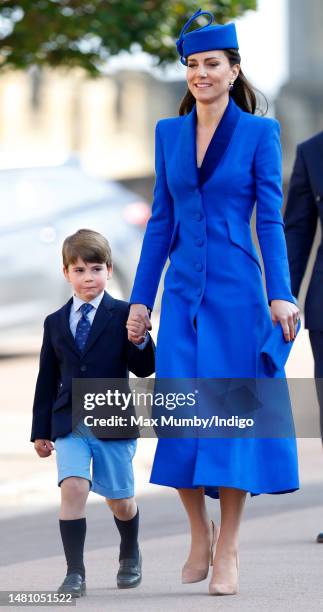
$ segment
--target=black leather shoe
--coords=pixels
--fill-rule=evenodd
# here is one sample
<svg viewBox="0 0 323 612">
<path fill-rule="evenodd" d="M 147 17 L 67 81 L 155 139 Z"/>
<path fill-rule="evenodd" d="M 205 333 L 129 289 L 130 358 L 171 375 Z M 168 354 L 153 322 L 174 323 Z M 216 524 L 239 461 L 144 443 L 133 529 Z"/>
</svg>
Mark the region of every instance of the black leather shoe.
<svg viewBox="0 0 323 612">
<path fill-rule="evenodd" d="M 133 588 L 139 585 L 141 581 L 142 577 L 142 557 L 140 549 L 138 561 L 132 558 L 121 559 L 119 569 L 117 575 L 117 584 L 118 588 L 122 589 L 129 588 Z"/>
<path fill-rule="evenodd" d="M 323 543 L 323 532 L 320 532 L 317 537 L 316 541 L 319 543 Z"/>
<path fill-rule="evenodd" d="M 58 593 L 70 593 L 73 598 L 78 598 L 82 596 L 86 595 L 86 582 L 80 574 L 76 573 L 69 573 L 65 578 L 63 582 L 58 589 Z"/>
</svg>

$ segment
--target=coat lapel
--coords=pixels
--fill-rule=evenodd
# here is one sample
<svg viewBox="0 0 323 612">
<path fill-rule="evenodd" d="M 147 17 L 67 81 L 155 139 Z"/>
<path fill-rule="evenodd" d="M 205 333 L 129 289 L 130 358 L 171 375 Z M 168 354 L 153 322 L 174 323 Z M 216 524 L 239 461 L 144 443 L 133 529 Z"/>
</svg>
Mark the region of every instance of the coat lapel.
<svg viewBox="0 0 323 612">
<path fill-rule="evenodd" d="M 241 115 L 241 111 L 230 97 L 228 105 L 218 126 L 210 142 L 204 157 L 199 173 L 200 182 L 202 186 L 212 175 L 217 169 L 227 150 L 232 138 Z"/>
<path fill-rule="evenodd" d="M 188 113 L 184 119 L 177 142 L 175 159 L 177 167 L 180 168 L 182 177 L 185 182 L 192 187 L 198 187 L 208 180 L 218 167 L 226 151 L 235 131 L 238 122 L 242 113 L 241 109 L 236 105 L 231 97 L 229 103 L 221 120 L 213 136 L 202 163 L 201 169 L 197 169 L 196 144 L 196 129 L 197 125 L 196 104 L 190 113 Z"/>
<path fill-rule="evenodd" d="M 106 326 L 110 321 L 112 316 L 112 312 L 114 307 L 114 299 L 106 291 L 100 303 L 94 318 L 82 355 L 83 356 L 87 353 L 96 341 L 103 331 Z"/>
<path fill-rule="evenodd" d="M 179 137 L 177 140 L 175 157 L 176 167 L 180 169 L 183 180 L 189 185 L 193 187 L 198 187 L 198 183 L 199 185 L 196 157 L 196 108 L 195 104 L 191 112 L 185 116 L 180 132 Z"/>
</svg>

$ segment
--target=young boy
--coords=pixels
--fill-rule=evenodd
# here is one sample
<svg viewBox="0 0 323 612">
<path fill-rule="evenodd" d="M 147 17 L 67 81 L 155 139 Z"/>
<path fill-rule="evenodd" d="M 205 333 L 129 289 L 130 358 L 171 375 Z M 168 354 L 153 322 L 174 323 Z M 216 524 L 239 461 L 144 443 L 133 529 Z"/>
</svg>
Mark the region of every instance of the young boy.
<svg viewBox="0 0 323 612">
<path fill-rule="evenodd" d="M 67 563 L 67 575 L 58 590 L 62 593 L 67 592 L 78 598 L 86 593 L 85 572 L 83 554 L 86 529 L 85 507 L 89 489 L 105 497 L 114 515 L 114 519 L 121 537 L 117 583 L 118 588 L 136 587 L 141 581 L 141 555 L 138 542 L 139 513 L 134 496 L 134 483 L 132 461 L 136 448 L 136 439 L 99 439 L 94 436 L 86 437 L 72 433 L 72 378 L 127 378 L 129 370 L 139 377 L 146 377 L 154 372 L 154 345 L 143 321 L 135 319 L 127 321 L 134 337 L 133 343 L 128 341 L 126 324 L 129 308 L 126 302 L 115 299 L 105 291 L 106 281 L 112 276 L 112 261 L 109 243 L 101 234 L 91 230 L 82 229 L 65 239 L 63 246 L 63 273 L 73 289 L 73 296 L 63 307 L 46 318 L 44 324 L 44 334 L 34 401 L 31 440 L 39 457 L 48 457 L 55 449 L 58 472 L 58 484 L 61 490 L 61 506 L 59 518 L 59 525 Z M 93 460 L 91 478 L 90 465 Z"/>
</svg>

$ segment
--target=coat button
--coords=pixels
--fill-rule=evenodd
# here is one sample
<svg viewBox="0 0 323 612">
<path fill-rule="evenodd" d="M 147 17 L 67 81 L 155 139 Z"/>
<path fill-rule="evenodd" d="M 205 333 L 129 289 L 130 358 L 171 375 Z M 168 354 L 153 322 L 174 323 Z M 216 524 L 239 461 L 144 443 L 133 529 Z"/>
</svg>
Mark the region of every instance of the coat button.
<svg viewBox="0 0 323 612">
<path fill-rule="evenodd" d="M 195 245 L 199 247 L 203 246 L 204 242 L 203 239 L 199 238 L 197 238 L 195 244 L 197 244 Z"/>
<path fill-rule="evenodd" d="M 316 197 L 316 202 L 320 202 L 321 201 L 321 197 L 322 196 L 318 195 Z"/>
<path fill-rule="evenodd" d="M 198 288 L 196 291 L 196 295 L 199 296 L 203 295 L 202 294 L 202 288 Z"/>
<path fill-rule="evenodd" d="M 80 370 L 82 372 L 88 371 L 87 370 L 87 365 L 83 364 L 85 365 L 81 365 Z"/>
<path fill-rule="evenodd" d="M 203 217 L 201 213 L 200 212 L 196 212 L 194 215 L 194 217 L 196 220 L 197 221 L 201 221 Z"/>
<path fill-rule="evenodd" d="M 195 266 L 195 270 L 199 272 L 202 271 L 203 267 L 204 266 L 200 263 L 196 263 Z"/>
</svg>

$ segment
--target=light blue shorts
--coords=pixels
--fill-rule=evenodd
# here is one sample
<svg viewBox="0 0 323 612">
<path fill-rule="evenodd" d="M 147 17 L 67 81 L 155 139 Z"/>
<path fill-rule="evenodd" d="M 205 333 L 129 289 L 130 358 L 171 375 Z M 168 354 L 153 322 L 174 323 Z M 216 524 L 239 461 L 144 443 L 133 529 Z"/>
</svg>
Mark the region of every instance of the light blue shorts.
<svg viewBox="0 0 323 612">
<path fill-rule="evenodd" d="M 109 499 L 120 499 L 134 496 L 134 478 L 132 462 L 136 449 L 137 439 L 103 440 L 97 439 L 93 434 L 88 437 L 82 437 L 75 432 L 56 439 L 55 445 L 58 474 L 58 487 L 65 478 L 74 476 L 86 479 L 90 482 L 90 490 Z M 92 464 L 92 475 L 91 472 L 91 462 Z"/>
</svg>

